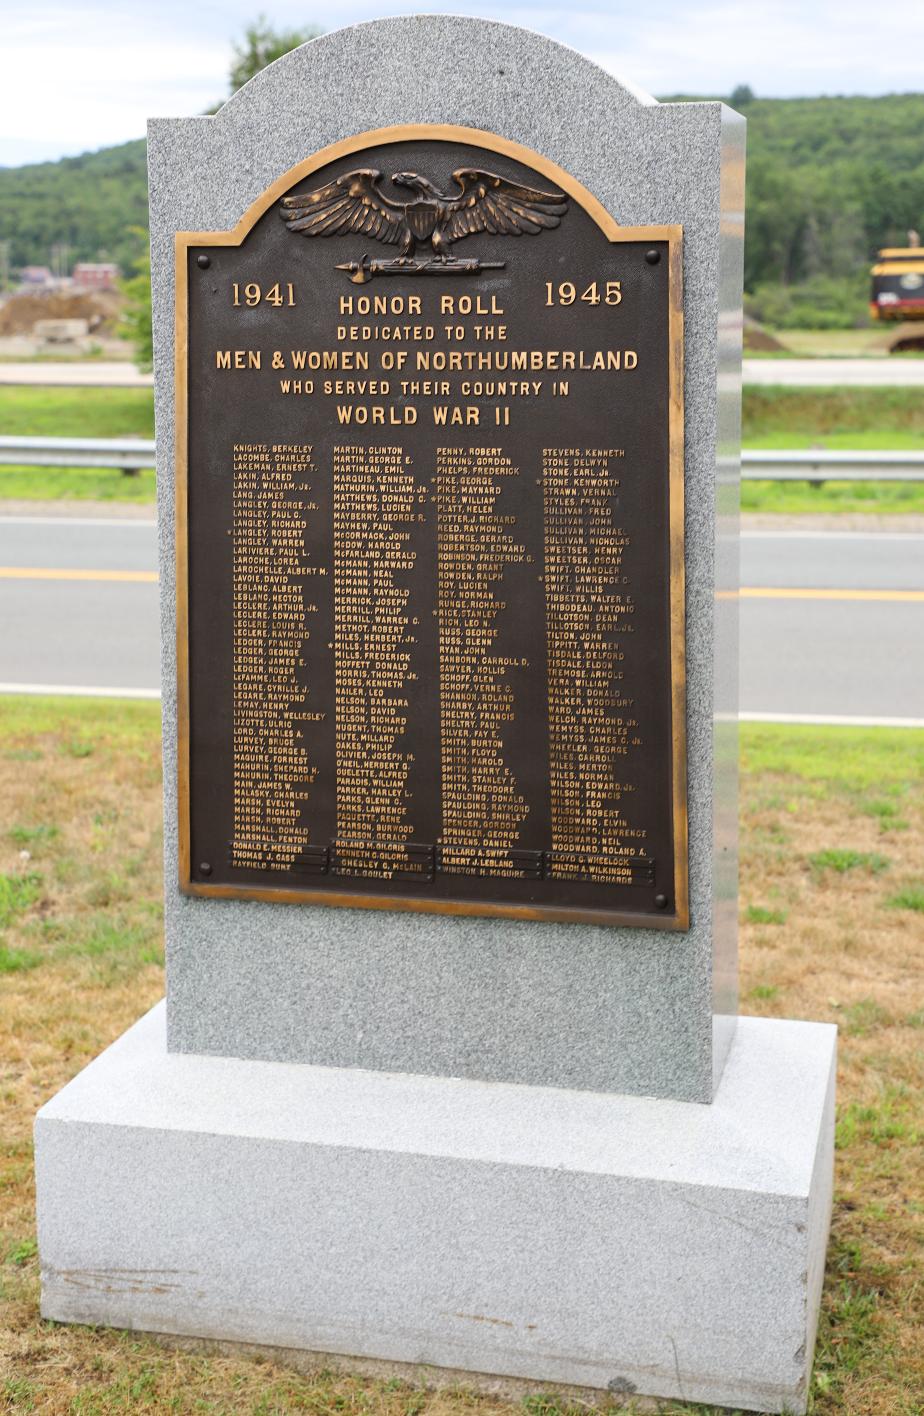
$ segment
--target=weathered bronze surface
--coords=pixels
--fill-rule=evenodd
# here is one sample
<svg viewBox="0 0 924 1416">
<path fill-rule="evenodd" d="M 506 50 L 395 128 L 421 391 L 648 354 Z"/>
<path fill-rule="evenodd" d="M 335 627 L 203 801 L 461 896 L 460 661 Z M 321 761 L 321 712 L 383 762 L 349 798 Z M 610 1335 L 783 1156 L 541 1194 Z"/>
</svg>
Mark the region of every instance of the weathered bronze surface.
<svg viewBox="0 0 924 1416">
<path fill-rule="evenodd" d="M 473 274 L 483 269 L 504 269 L 504 262 L 482 262 L 478 257 L 462 261 L 448 254 L 453 243 L 482 231 L 497 235 L 534 235 L 557 226 L 568 205 L 564 193 L 541 191 L 488 171 L 460 168 L 451 174 L 460 191 L 454 195 L 442 194 L 430 180 L 414 172 L 394 172 L 391 183 L 418 193 L 407 202 L 397 202 L 381 189 L 382 172 L 376 169 L 358 169 L 336 178 L 317 189 L 283 198 L 281 214 L 289 230 L 305 236 L 331 237 L 356 232 L 401 248 L 398 260 L 349 262 L 337 267 L 349 272 L 354 283 L 365 283 L 376 274 Z M 415 257 L 417 242 L 430 241 L 433 258 L 420 260 Z"/>
<path fill-rule="evenodd" d="M 271 189 L 233 233 L 187 233 L 177 238 L 178 530 L 181 887 L 193 893 L 687 927 L 683 664 L 680 234 L 676 228 L 619 228 L 571 178 L 525 150 L 473 130 L 423 129 L 371 133 L 310 160 Z M 419 194 L 403 204 L 381 190 L 381 170 Z M 400 245 L 396 261 L 373 259 L 369 239 Z M 468 236 L 472 255 L 461 261 L 448 248 Z M 378 273 L 392 277 L 368 292 L 356 289 Z M 451 174 L 462 195 L 441 195 Z M 291 230 L 330 239 L 292 241 Z"/>
</svg>

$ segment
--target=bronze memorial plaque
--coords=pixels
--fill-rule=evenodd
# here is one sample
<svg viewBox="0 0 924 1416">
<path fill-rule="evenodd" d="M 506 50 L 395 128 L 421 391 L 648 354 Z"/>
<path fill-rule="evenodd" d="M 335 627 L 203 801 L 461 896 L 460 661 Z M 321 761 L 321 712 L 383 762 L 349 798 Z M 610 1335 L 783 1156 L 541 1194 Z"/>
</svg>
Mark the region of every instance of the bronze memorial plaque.
<svg viewBox="0 0 924 1416">
<path fill-rule="evenodd" d="M 681 229 L 618 226 L 574 179 L 535 153 L 477 129 L 421 126 L 369 132 L 308 158 L 261 196 L 233 232 L 177 235 L 177 496 L 181 887 L 191 894 L 687 928 L 683 597 Z"/>
</svg>

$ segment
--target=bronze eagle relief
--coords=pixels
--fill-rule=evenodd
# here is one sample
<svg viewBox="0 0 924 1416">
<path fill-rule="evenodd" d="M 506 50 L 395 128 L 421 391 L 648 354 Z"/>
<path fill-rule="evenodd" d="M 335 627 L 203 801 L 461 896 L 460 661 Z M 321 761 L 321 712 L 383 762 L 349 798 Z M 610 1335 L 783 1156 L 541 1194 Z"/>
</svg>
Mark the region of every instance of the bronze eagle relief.
<svg viewBox="0 0 924 1416">
<path fill-rule="evenodd" d="M 534 235 L 558 226 L 569 205 L 565 193 L 538 190 L 488 171 L 459 167 L 451 175 L 460 192 L 448 195 L 440 192 L 430 180 L 413 172 L 395 172 L 390 179 L 395 186 L 408 188 L 415 194 L 404 202 L 394 200 L 381 189 L 382 171 L 362 167 L 339 177 L 312 192 L 283 198 L 280 214 L 290 231 L 306 236 L 340 236 L 363 233 L 383 243 L 400 247 L 397 259 L 352 261 L 336 266 L 346 271 L 355 283 L 364 283 L 377 274 L 472 274 L 485 269 L 502 269 L 505 263 L 457 258 L 450 253 L 452 245 L 467 236 L 484 233 L 508 236 Z M 429 242 L 430 249 L 425 256 L 417 256 L 417 245 Z"/>
</svg>

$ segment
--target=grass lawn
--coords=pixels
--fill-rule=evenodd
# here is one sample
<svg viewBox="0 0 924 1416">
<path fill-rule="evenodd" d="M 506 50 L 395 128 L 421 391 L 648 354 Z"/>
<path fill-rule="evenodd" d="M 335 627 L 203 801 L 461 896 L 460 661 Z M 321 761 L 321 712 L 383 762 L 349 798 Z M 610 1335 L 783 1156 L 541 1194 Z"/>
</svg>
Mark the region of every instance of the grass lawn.
<svg viewBox="0 0 924 1416">
<path fill-rule="evenodd" d="M 743 440 L 745 447 L 779 449 L 828 448 L 832 449 L 893 450 L 924 449 L 924 398 L 920 389 L 912 387 L 886 387 L 806 388 L 769 386 L 746 386 L 743 401 Z"/>
<path fill-rule="evenodd" d="M 457 1391 L 422 1393 L 400 1383 L 343 1376 L 329 1371 L 291 1372 L 266 1359 L 166 1348 L 144 1335 L 58 1326 L 40 1321 L 33 1207 L 31 1127 L 35 1110 L 158 998 L 163 991 L 160 856 L 159 712 L 157 704 L 0 697 L 0 1041 L 2 1141 L 0 1176 L 0 1410 L 82 1416 L 137 1412 L 288 1413 L 370 1416 L 579 1416 L 588 1408 L 538 1396 L 517 1404 Z M 814 1416 L 919 1416 L 924 1407 L 922 1240 L 924 1236 L 924 1167 L 920 1163 L 924 1069 L 924 732 L 745 725 L 742 735 L 742 1012 L 837 1021 L 841 1026 L 836 1203 L 812 1396 Z M 665 1403 L 664 1412 L 705 1412 L 705 1408 Z"/>
<path fill-rule="evenodd" d="M 103 388 L 10 387 L 0 387 L 0 434 L 7 436 L 114 437 L 154 438 L 153 390 L 145 389 Z M 153 503 L 156 494 L 153 468 L 128 477 L 117 469 L 0 466 L 0 500 L 57 500 L 62 499 Z"/>
<path fill-rule="evenodd" d="M 153 390 L 148 388 L 90 387 L 53 387 L 11 385 L 0 387 L 0 433 L 7 436 L 123 437 L 154 438 Z"/>
<path fill-rule="evenodd" d="M 854 514 L 875 516 L 892 515 L 924 515 L 924 483 L 873 482 L 869 481 L 816 483 L 760 480 L 748 481 L 741 483 L 741 511 L 784 516 Z"/>
<path fill-rule="evenodd" d="M 924 397 L 918 388 L 876 388 L 812 389 L 767 386 L 745 388 L 743 403 L 743 438 L 745 447 L 798 450 L 810 447 L 837 450 L 924 450 Z M 788 515 L 855 513 L 880 515 L 924 514 L 924 484 L 868 481 L 819 483 L 744 481 L 740 492 L 743 511 Z"/>
<path fill-rule="evenodd" d="M 743 445 L 753 448 L 796 449 L 809 448 L 890 450 L 924 449 L 924 398 L 916 388 L 801 389 L 777 387 L 747 387 L 743 398 Z M 7 435 L 40 435 L 106 437 L 124 436 L 153 437 L 153 391 L 146 389 L 0 387 L 0 433 Z M 924 483 L 828 483 L 820 487 L 804 483 L 753 482 L 742 486 L 742 509 L 785 514 L 863 512 L 877 514 L 924 513 Z M 0 467 L 0 500 L 85 500 L 154 503 L 154 471 L 127 477 L 116 469 Z"/>
<path fill-rule="evenodd" d="M 153 506 L 156 500 L 154 471 L 143 469 L 136 475 L 126 475 L 117 469 L 68 468 L 58 467 L 35 468 L 0 465 L 0 503 L 7 501 L 77 501 L 143 504 Z"/>
</svg>

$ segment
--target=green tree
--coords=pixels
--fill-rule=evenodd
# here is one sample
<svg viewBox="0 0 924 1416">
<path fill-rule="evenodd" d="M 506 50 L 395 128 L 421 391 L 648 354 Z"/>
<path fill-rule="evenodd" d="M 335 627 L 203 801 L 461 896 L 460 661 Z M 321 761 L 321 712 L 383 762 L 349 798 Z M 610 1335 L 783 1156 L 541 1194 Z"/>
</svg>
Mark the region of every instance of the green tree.
<svg viewBox="0 0 924 1416">
<path fill-rule="evenodd" d="M 323 28 L 313 25 L 294 30 L 274 30 L 269 24 L 266 16 L 261 14 L 245 31 L 243 40 L 234 45 L 232 65 L 230 72 L 230 90 L 232 95 L 269 64 L 295 48 L 324 34 Z"/>
<path fill-rule="evenodd" d="M 730 106 L 735 109 L 740 109 L 755 101 L 755 94 L 749 85 L 743 84 L 735 87 L 730 96 L 729 101 Z"/>
<path fill-rule="evenodd" d="M 232 64 L 229 75 L 229 87 L 232 95 L 270 63 L 302 44 L 321 35 L 324 31 L 318 26 L 309 26 L 298 30 L 278 31 L 272 28 L 263 14 L 245 30 L 243 40 L 234 45 Z M 153 366 L 150 253 L 147 244 L 147 232 L 139 227 L 131 227 L 131 235 L 145 239 L 144 253 L 135 260 L 135 275 L 120 284 L 127 301 L 120 324 L 120 331 L 134 346 L 136 365 L 144 372 L 150 371 Z"/>
<path fill-rule="evenodd" d="M 133 234 L 144 241 L 144 250 L 136 262 L 136 275 L 121 283 L 121 290 L 127 299 L 120 323 L 120 333 L 130 340 L 134 346 L 136 366 L 142 371 L 149 372 L 153 367 L 153 353 L 150 252 L 148 245 L 148 233 L 141 228 L 134 227 Z"/>
</svg>

